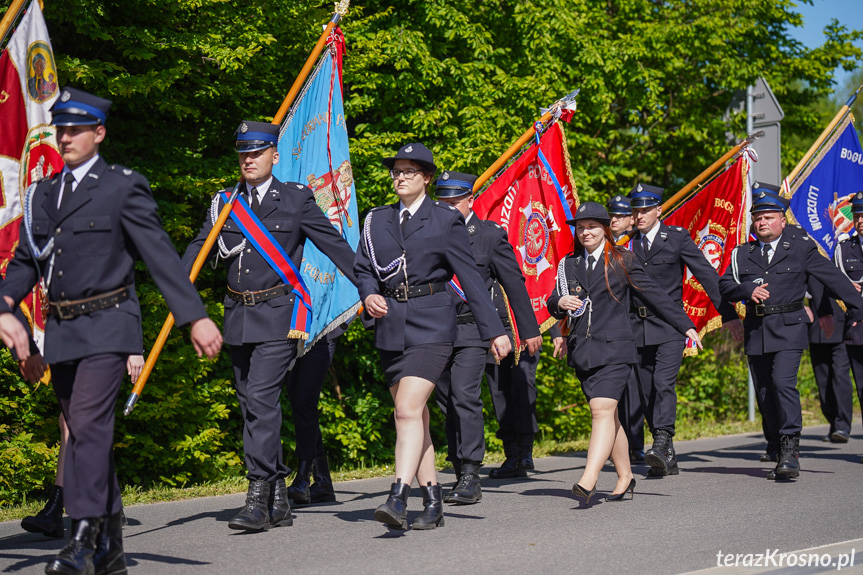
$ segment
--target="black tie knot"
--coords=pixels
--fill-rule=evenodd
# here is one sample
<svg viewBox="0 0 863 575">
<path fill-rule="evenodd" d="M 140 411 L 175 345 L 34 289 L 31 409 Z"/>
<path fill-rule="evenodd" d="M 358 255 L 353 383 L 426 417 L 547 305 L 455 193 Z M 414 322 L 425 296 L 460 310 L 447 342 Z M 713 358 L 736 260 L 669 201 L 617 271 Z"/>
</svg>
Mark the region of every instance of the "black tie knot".
<svg viewBox="0 0 863 575">
<path fill-rule="evenodd" d="M 258 216 L 260 208 L 260 203 L 258 191 L 256 187 L 253 187 L 250 192 L 250 203 L 252 211 Z"/>
<path fill-rule="evenodd" d="M 75 177 L 71 172 L 67 172 L 64 178 L 64 187 L 63 187 L 58 205 L 58 210 L 62 210 L 64 206 L 68 203 L 68 201 L 73 192 L 73 186 L 75 181 Z"/>
<path fill-rule="evenodd" d="M 405 210 L 402 214 L 401 227 L 402 232 L 404 232 L 408 221 L 411 219 L 411 215 L 409 211 Z"/>
</svg>

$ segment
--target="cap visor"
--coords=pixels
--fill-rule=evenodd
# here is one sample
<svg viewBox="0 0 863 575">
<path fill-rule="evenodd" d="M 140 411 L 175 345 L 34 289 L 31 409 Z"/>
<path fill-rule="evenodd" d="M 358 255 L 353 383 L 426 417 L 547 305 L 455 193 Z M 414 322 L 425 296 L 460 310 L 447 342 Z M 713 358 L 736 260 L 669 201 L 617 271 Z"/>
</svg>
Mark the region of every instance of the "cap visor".
<svg viewBox="0 0 863 575">
<path fill-rule="evenodd" d="M 57 126 L 81 126 L 96 125 L 100 124 L 100 120 L 94 117 L 90 116 L 74 114 L 64 114 L 57 114 L 52 117 L 52 125 Z"/>
</svg>

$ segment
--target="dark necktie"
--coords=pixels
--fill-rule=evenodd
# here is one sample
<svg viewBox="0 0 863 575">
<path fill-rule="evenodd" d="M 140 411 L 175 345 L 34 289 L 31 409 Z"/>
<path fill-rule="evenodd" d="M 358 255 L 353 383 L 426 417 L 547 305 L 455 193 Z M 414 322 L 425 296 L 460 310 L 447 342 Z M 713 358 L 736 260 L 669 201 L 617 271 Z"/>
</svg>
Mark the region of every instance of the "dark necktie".
<svg viewBox="0 0 863 575">
<path fill-rule="evenodd" d="M 64 179 L 64 185 L 60 199 L 60 203 L 58 207 L 58 211 L 62 211 L 63 207 L 68 204 L 70 198 L 73 192 L 73 184 L 75 179 L 72 173 L 67 173 Z"/>
<path fill-rule="evenodd" d="M 596 259 L 592 254 L 588 256 L 587 261 L 587 273 L 588 277 L 590 276 L 594 268 L 594 266 L 596 262 Z"/>
<path fill-rule="evenodd" d="M 643 237 L 642 235 L 642 246 L 644 255 L 647 256 L 649 250 L 650 244 L 650 242 L 648 236 L 644 235 Z"/>
<path fill-rule="evenodd" d="M 770 262 L 770 253 L 773 247 L 769 244 L 765 244 L 762 249 L 763 262 L 765 267 L 768 267 Z"/>
<path fill-rule="evenodd" d="M 401 230 L 403 235 L 408 221 L 411 219 L 411 215 L 409 211 L 405 210 L 402 215 L 401 226 Z"/>
<path fill-rule="evenodd" d="M 255 215 L 259 215 L 261 205 L 259 200 L 257 188 L 256 187 L 251 190 L 250 194 L 251 196 L 251 200 L 250 204 L 252 210 Z"/>
</svg>

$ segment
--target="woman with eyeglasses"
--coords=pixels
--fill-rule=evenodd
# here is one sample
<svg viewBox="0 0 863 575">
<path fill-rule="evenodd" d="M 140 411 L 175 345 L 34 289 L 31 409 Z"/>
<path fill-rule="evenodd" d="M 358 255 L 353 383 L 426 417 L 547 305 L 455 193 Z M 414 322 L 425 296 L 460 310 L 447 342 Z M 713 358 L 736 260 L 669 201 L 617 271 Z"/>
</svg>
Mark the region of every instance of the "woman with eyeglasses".
<svg viewBox="0 0 863 575">
<path fill-rule="evenodd" d="M 432 152 L 419 142 L 402 146 L 395 157 L 384 158 L 383 163 L 389 168 L 398 202 L 372 209 L 366 217 L 354 266 L 365 316 L 372 319 L 383 372 L 395 405 L 396 442 L 395 451 L 395 479 L 389 497 L 375 512 L 375 519 L 394 529 L 407 529 L 407 503 L 412 481 L 417 478 L 423 497 L 423 512 L 410 526 L 414 529 L 431 529 L 444 525 L 441 489 L 436 479 L 434 450 L 430 435 L 427 402 L 450 356 L 457 333 L 455 305 L 445 286 L 455 275 L 474 313 L 482 337 L 489 341 L 492 353 L 499 359 L 510 353 L 511 345 L 472 256 L 463 216 L 455 208 L 428 198 L 426 190 L 436 170 Z"/>
<path fill-rule="evenodd" d="M 571 488 L 575 495 L 586 499 L 587 505 L 595 492 L 600 471 L 610 455 L 619 479 L 607 501 L 621 501 L 627 493 L 634 494 L 635 483 L 630 464 L 628 442 L 619 421 L 617 406 L 636 362 L 636 350 L 629 314 L 631 293 L 634 289 L 654 313 L 691 339 L 701 349 L 701 343 L 694 325 L 683 310 L 653 282 L 630 251 L 615 245 L 610 227 L 610 217 L 602 204 L 586 202 L 579 206 L 574 217 L 566 222 L 574 226 L 579 246 L 559 264 L 556 288 L 547 301 L 547 308 L 554 317 L 567 320 L 570 330 L 567 341 L 568 364 L 574 368 L 590 407 L 592 422 L 586 465 L 582 476 Z"/>
</svg>

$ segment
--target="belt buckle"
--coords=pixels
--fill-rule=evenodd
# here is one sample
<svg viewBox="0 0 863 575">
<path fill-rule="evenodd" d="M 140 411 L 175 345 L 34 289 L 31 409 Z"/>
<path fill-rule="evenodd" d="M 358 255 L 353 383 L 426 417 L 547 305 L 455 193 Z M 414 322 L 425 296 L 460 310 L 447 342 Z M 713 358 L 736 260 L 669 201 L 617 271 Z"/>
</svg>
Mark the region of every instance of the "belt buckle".
<svg viewBox="0 0 863 575">
<path fill-rule="evenodd" d="M 56 311 L 57 318 L 61 320 L 66 320 L 73 319 L 75 316 L 71 309 L 65 307 L 60 304 L 54 304 L 54 308 Z"/>
<path fill-rule="evenodd" d="M 244 306 L 253 306 L 256 304 L 254 292 L 246 291 L 242 292 L 243 302 Z"/>
<path fill-rule="evenodd" d="M 641 318 L 647 318 L 648 316 L 648 311 L 646 307 L 647 306 L 640 306 L 637 308 L 638 312 L 638 316 Z"/>
<path fill-rule="evenodd" d="M 408 286 L 404 284 L 395 287 L 396 296 L 395 299 L 400 302 L 407 302 L 409 298 L 408 293 Z"/>
<path fill-rule="evenodd" d="M 760 304 L 756 304 L 755 307 L 755 315 L 758 317 L 762 317 L 766 315 L 765 310 L 766 305 Z"/>
</svg>

